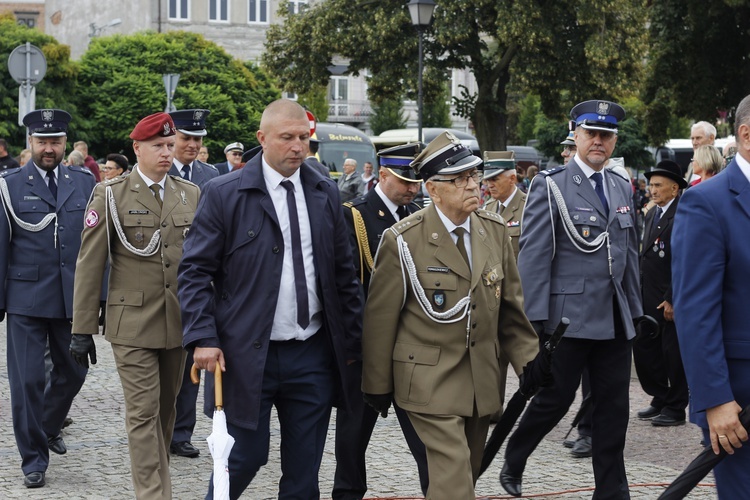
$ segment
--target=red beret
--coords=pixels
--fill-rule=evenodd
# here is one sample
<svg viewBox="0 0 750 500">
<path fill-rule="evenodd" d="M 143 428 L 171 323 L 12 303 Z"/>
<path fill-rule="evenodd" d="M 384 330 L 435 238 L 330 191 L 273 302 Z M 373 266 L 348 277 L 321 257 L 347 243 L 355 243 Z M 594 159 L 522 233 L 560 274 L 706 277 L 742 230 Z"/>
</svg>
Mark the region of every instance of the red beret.
<svg viewBox="0 0 750 500">
<path fill-rule="evenodd" d="M 139 121 L 129 136 L 132 140 L 143 141 L 151 139 L 155 137 L 166 137 L 175 135 L 174 122 L 168 113 L 160 112 L 148 116 Z"/>
</svg>

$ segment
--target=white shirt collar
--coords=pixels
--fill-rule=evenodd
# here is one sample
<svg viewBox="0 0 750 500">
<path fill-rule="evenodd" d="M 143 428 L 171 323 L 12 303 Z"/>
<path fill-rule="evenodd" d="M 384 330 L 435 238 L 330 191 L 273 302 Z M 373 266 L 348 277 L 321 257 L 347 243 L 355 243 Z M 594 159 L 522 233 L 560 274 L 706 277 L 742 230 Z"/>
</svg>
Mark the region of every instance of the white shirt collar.
<svg viewBox="0 0 750 500">
<path fill-rule="evenodd" d="M 575 162 L 581 169 L 584 174 L 589 180 L 593 174 L 597 172 L 597 171 L 593 169 L 581 160 L 577 152 L 574 158 Z M 603 169 L 598 172 L 603 172 Z"/>
<path fill-rule="evenodd" d="M 295 190 L 301 188 L 300 169 L 298 168 L 290 177 L 286 178 L 268 164 L 265 159 L 265 156 L 262 156 L 262 166 L 263 174 L 266 184 L 269 189 L 275 189 L 280 188 L 281 181 L 289 180 L 294 184 Z"/>
<path fill-rule="evenodd" d="M 456 227 L 461 227 L 465 229 L 466 233 L 470 233 L 470 215 L 462 224 L 458 225 L 454 224 L 448 217 L 444 215 L 437 205 L 434 205 L 440 218 L 449 233 L 452 233 Z"/>
<path fill-rule="evenodd" d="M 34 163 L 34 166 L 41 177 L 42 179 L 46 179 L 47 173 L 47 171 L 42 169 Z M 59 178 L 59 171 L 60 169 L 58 164 L 52 171 L 54 172 L 56 180 L 60 179 Z"/>
<path fill-rule="evenodd" d="M 750 183 L 750 163 L 742 155 L 737 153 L 734 158 L 743 174 L 745 175 Z"/>
<path fill-rule="evenodd" d="M 398 221 L 399 219 L 396 213 L 398 206 L 387 197 L 383 191 L 379 183 L 375 185 L 374 190 L 378 195 L 394 217 L 394 219 Z"/>
<path fill-rule="evenodd" d="M 186 165 L 175 158 L 174 157 L 173 161 L 177 169 L 177 170 L 181 172 L 183 166 Z M 190 169 L 192 170 L 192 166 L 193 162 L 191 162 L 187 164 Z"/>
<path fill-rule="evenodd" d="M 676 197 L 675 197 L 662 207 L 661 206 L 662 214 L 662 215 L 667 212 L 672 203 L 675 201 Z"/>
<path fill-rule="evenodd" d="M 514 189 L 510 196 L 503 202 L 498 201 L 498 202 L 501 206 L 506 207 L 510 204 L 516 194 L 519 188 L 515 187 L 514 188 Z"/>
<path fill-rule="evenodd" d="M 141 171 L 137 163 L 133 170 L 138 173 L 141 178 L 146 184 L 147 188 L 151 189 L 150 188 L 152 184 L 157 184 L 165 191 L 166 174 L 159 182 L 155 182 L 149 178 L 144 174 Z"/>
</svg>

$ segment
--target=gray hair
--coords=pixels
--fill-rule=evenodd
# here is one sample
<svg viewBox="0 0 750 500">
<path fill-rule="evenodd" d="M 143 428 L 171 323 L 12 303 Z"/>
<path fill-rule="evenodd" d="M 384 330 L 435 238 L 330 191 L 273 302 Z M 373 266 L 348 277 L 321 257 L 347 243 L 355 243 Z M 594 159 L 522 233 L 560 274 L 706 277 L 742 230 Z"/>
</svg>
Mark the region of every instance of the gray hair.
<svg viewBox="0 0 750 500">
<path fill-rule="evenodd" d="M 83 155 L 80 151 L 74 150 L 69 154 L 68 159 L 68 164 L 76 166 L 83 166 L 85 159 Z"/>
<path fill-rule="evenodd" d="M 716 138 L 717 131 L 715 127 L 711 124 L 705 121 L 699 121 L 691 126 L 691 132 L 698 128 L 702 128 L 704 132 L 707 136 L 712 136 Z"/>
<path fill-rule="evenodd" d="M 740 125 L 746 125 L 750 126 L 750 94 L 743 99 L 737 107 L 735 114 L 735 124 L 734 133 L 737 141 L 740 141 L 739 130 Z"/>
</svg>

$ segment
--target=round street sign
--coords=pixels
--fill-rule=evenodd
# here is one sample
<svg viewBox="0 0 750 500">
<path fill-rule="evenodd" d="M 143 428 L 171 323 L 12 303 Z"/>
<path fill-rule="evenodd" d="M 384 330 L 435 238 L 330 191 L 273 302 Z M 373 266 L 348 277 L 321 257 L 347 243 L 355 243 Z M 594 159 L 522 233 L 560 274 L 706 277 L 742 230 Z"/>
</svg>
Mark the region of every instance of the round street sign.
<svg viewBox="0 0 750 500">
<path fill-rule="evenodd" d="M 38 84 L 45 76 L 47 69 L 47 64 L 46 59 L 41 49 L 27 42 L 26 44 L 17 46 L 10 54 L 8 61 L 8 70 L 13 79 L 19 84 L 27 81 L 32 85 Z"/>
<path fill-rule="evenodd" d="M 311 111 L 307 110 L 306 109 L 306 113 L 309 121 L 310 127 L 310 133 L 311 137 L 315 132 L 316 128 L 316 119 L 314 115 Z"/>
</svg>

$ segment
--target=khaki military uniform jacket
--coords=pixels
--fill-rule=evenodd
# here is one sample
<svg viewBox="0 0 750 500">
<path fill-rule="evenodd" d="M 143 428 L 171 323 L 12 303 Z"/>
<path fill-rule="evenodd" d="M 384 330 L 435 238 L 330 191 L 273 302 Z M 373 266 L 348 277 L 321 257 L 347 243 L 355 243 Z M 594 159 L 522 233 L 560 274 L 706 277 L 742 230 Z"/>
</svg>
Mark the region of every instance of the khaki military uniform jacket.
<svg viewBox="0 0 750 500">
<path fill-rule="evenodd" d="M 486 204 L 485 209 L 492 212 L 499 213 L 505 221 L 513 248 L 514 254 L 517 260 L 519 249 L 519 239 L 521 232 L 521 225 L 524 207 L 526 200 L 526 194 L 519 189 L 516 192 L 508 206 L 503 206 L 502 210 L 498 211 L 499 202 L 493 199 Z"/>
<path fill-rule="evenodd" d="M 375 394 L 394 393 L 396 402 L 405 410 L 420 413 L 471 416 L 476 405 L 480 417 L 500 410 L 499 357 L 501 345 L 517 373 L 538 352 L 538 340 L 523 311 L 523 295 L 507 229 L 500 216 L 480 209 L 471 215 L 471 245 L 473 273 L 463 259 L 433 205 L 402 220 L 385 233 L 377 255 L 364 317 L 363 346 L 363 392 Z M 471 292 L 468 315 L 457 322 L 441 324 L 425 313 L 408 278 L 405 286 L 396 235 L 402 235 L 412 254 L 416 273 L 430 303 L 438 311 L 447 311 Z"/>
<path fill-rule="evenodd" d="M 74 292 L 73 333 L 97 334 L 101 282 L 108 256 L 110 264 L 105 336 L 112 343 L 142 348 L 169 349 L 182 346 L 182 332 L 177 292 L 177 273 L 182 254 L 183 242 L 192 223 L 200 192 L 197 186 L 176 176 L 167 176 L 162 208 L 138 171 L 134 171 L 131 175 L 97 185 L 87 208 L 80 253 L 78 258 Z M 117 217 L 122 227 L 126 241 L 138 249 L 146 248 L 157 228 L 161 233 L 161 242 L 157 253 L 147 257 L 134 254 L 122 243 L 113 223 L 113 214 L 106 202 L 106 187 L 111 187 L 117 207 Z"/>
</svg>

